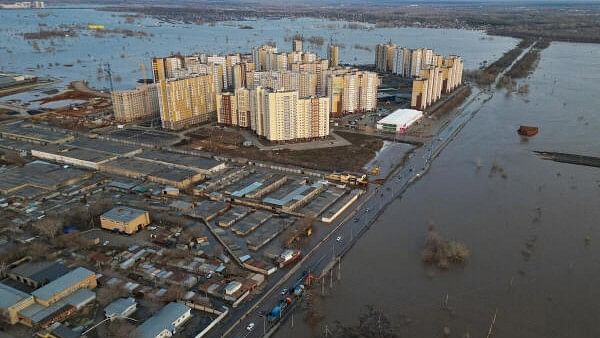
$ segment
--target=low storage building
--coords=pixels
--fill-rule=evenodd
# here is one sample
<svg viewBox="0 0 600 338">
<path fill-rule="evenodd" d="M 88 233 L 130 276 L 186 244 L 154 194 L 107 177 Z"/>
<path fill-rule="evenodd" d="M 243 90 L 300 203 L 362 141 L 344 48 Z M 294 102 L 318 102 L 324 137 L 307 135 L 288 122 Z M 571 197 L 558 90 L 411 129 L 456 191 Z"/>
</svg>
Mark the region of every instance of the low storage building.
<svg viewBox="0 0 600 338">
<path fill-rule="evenodd" d="M 149 213 L 146 211 L 124 206 L 118 206 L 101 215 L 100 219 L 102 228 L 113 231 L 116 230 L 122 233 L 132 234 L 147 226 L 150 222 Z"/>
<path fill-rule="evenodd" d="M 120 298 L 114 301 L 107 306 L 104 310 L 105 317 L 110 319 L 123 317 L 127 317 L 134 313 L 137 309 L 137 303 L 134 298 L 128 297 L 130 298 Z"/>
<path fill-rule="evenodd" d="M 35 303 L 33 296 L 2 283 L 0 283 L 0 315 L 4 321 L 10 324 L 16 324 L 19 320 L 19 311 Z"/>
<path fill-rule="evenodd" d="M 81 289 L 92 289 L 96 287 L 96 274 L 88 269 L 81 267 L 79 267 L 55 280 L 36 290 L 31 293 L 37 303 L 43 306 L 47 307 L 61 299 Z"/>
<path fill-rule="evenodd" d="M 422 118 L 423 114 L 421 111 L 412 109 L 398 109 L 389 115 L 385 117 L 377 122 L 377 129 L 384 132 L 390 132 L 394 133 L 406 131 L 410 126 Z"/>
<path fill-rule="evenodd" d="M 160 311 L 148 319 L 136 329 L 136 336 L 147 338 L 157 338 L 172 337 L 180 326 L 182 326 L 187 320 L 191 318 L 191 309 L 187 306 L 181 303 L 171 302 L 163 307 Z"/>
</svg>

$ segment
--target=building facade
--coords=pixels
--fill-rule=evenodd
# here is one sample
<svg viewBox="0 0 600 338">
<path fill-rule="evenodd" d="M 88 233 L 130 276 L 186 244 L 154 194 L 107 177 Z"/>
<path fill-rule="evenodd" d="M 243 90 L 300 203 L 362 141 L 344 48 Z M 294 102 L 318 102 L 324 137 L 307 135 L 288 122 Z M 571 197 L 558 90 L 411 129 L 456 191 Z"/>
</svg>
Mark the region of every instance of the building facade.
<svg viewBox="0 0 600 338">
<path fill-rule="evenodd" d="M 146 85 L 141 85 L 132 90 L 126 90 L 114 91 L 111 93 L 114 115 L 116 121 L 126 123 L 143 120 L 155 118 L 160 116 L 160 110 L 158 94 L 158 87 L 154 84 L 150 84 Z"/>
</svg>

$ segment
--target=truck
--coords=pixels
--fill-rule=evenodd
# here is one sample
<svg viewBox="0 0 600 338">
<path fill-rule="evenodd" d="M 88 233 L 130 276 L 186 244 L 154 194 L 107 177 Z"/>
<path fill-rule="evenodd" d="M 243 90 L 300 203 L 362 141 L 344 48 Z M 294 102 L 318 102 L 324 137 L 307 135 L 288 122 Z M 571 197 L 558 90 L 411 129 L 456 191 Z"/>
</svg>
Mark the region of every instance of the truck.
<svg viewBox="0 0 600 338">
<path fill-rule="evenodd" d="M 366 174 L 343 172 L 341 173 L 332 173 L 326 177 L 329 181 L 338 182 L 354 186 L 368 186 L 368 179 Z"/>
</svg>

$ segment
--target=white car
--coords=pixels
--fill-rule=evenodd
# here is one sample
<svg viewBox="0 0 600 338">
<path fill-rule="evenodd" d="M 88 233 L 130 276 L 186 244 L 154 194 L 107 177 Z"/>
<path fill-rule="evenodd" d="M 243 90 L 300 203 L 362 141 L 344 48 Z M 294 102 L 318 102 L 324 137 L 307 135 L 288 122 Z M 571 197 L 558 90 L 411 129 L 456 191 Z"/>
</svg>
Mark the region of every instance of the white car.
<svg viewBox="0 0 600 338">
<path fill-rule="evenodd" d="M 336 241 L 340 242 L 342 239 L 341 235 L 340 237 L 339 235 L 336 239 Z"/>
<path fill-rule="evenodd" d="M 250 332 L 253 331 L 254 327 L 255 329 L 255 325 L 253 322 L 249 324 L 248 325 L 246 328 L 246 330 Z"/>
</svg>

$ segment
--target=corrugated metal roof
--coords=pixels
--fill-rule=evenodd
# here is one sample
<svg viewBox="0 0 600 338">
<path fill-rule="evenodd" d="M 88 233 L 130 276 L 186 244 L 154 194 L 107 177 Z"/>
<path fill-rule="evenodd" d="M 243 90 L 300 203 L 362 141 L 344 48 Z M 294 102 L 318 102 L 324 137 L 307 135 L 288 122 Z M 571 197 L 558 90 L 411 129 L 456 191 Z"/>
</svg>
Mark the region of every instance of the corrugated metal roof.
<svg viewBox="0 0 600 338">
<path fill-rule="evenodd" d="M 160 311 L 148 319 L 141 325 L 136 330 L 142 338 L 152 338 L 157 336 L 164 331 L 174 332 L 176 328 L 173 324 L 174 321 L 181 317 L 191 309 L 182 303 L 171 302 L 163 307 Z"/>
<path fill-rule="evenodd" d="M 10 307 L 16 304 L 26 298 L 31 297 L 30 295 L 24 292 L 11 287 L 5 284 L 0 283 L 0 309 L 5 309 Z"/>
<path fill-rule="evenodd" d="M 95 273 L 83 267 L 79 267 L 74 270 L 68 273 L 48 284 L 32 292 L 32 295 L 37 298 L 45 300 L 50 298 L 56 294 L 78 283 L 94 274 Z"/>
</svg>

